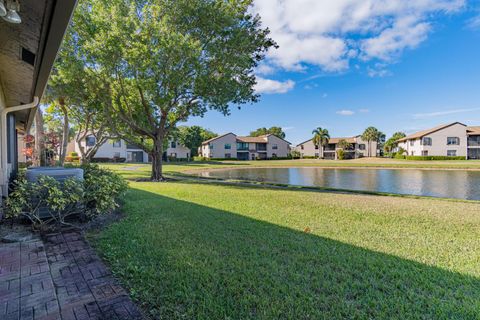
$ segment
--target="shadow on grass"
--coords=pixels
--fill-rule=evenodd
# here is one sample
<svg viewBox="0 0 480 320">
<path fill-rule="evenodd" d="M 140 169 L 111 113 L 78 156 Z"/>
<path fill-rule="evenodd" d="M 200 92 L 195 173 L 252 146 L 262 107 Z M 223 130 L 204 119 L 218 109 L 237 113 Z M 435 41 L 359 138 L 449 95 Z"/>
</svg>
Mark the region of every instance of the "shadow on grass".
<svg viewBox="0 0 480 320">
<path fill-rule="evenodd" d="M 125 283 L 133 295 L 156 319 L 335 319 L 341 318 L 382 319 L 478 319 L 480 315 L 480 282 L 477 278 L 457 273 L 303 232 L 252 219 L 241 215 L 171 198 L 133 188 L 128 196 L 125 208 L 127 218 L 102 233 L 97 242 L 98 247 L 110 263 L 114 271 Z"/>
</svg>

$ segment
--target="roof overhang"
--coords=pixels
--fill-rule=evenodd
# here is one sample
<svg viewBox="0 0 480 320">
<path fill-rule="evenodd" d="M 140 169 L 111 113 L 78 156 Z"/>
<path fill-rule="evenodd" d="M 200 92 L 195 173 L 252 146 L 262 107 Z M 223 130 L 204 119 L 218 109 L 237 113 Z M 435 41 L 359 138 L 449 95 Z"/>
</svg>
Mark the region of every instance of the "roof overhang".
<svg viewBox="0 0 480 320">
<path fill-rule="evenodd" d="M 22 0 L 20 14 L 23 20 L 21 24 L 13 25 L 0 21 L 0 38 L 6 45 L 0 49 L 0 78 L 4 92 L 7 108 L 18 105 L 32 102 L 35 96 L 41 99 L 45 90 L 56 57 L 78 0 Z M 32 123 L 36 112 L 36 107 L 16 113 L 17 119 L 17 127 L 24 130 L 28 130 Z M 34 60 L 29 63 L 23 59 L 23 53 L 25 49 L 34 54 Z"/>
</svg>

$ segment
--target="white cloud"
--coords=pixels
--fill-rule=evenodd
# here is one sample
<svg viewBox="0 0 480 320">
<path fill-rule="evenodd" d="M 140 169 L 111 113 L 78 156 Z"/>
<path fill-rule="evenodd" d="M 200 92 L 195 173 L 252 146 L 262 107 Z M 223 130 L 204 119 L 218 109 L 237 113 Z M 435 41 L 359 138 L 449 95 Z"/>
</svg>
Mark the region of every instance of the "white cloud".
<svg viewBox="0 0 480 320">
<path fill-rule="evenodd" d="M 283 81 L 285 82 L 268 79 L 266 79 L 261 77 L 257 77 L 256 80 L 257 80 L 257 84 L 255 85 L 255 89 L 256 93 L 272 94 L 279 93 L 285 93 L 289 91 L 294 88 L 295 84 L 295 82 L 291 80 Z"/>
<path fill-rule="evenodd" d="M 295 127 L 291 126 L 285 126 L 287 127 L 282 127 L 282 131 L 285 131 L 283 132 L 288 131 L 295 129 Z"/>
<path fill-rule="evenodd" d="M 355 112 L 351 110 L 340 110 L 336 112 L 338 114 L 344 116 L 351 116 L 355 114 Z"/>
<path fill-rule="evenodd" d="M 368 109 L 365 108 L 357 110 L 361 113 L 368 113 L 371 111 Z"/>
<path fill-rule="evenodd" d="M 476 30 L 480 29 L 480 15 L 478 15 L 472 18 L 467 21 L 467 27 L 471 29 Z"/>
<path fill-rule="evenodd" d="M 366 61 L 375 60 L 393 63 L 405 49 L 414 49 L 427 39 L 428 35 L 432 30 L 432 23 L 436 15 L 454 13 L 463 8 L 466 0 L 321 0 L 255 0 L 253 11 L 261 15 L 263 25 L 270 28 L 272 38 L 280 45 L 279 49 L 269 51 L 268 60 L 271 65 L 287 70 L 304 71 L 310 64 L 319 67 L 324 71 L 339 72 L 349 69 L 350 61 L 356 59 Z"/>
<path fill-rule="evenodd" d="M 466 108 L 464 109 L 455 109 L 425 113 L 417 113 L 412 115 L 414 119 L 421 119 L 435 117 L 460 113 L 465 113 L 469 112 L 480 111 L 480 108 Z"/>
</svg>

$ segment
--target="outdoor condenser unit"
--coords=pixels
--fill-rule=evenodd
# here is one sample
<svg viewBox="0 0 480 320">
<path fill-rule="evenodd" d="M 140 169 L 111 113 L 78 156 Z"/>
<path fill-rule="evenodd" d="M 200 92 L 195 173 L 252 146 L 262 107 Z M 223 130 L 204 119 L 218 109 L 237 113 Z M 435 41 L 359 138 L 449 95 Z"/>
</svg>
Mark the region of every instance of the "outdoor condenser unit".
<svg viewBox="0 0 480 320">
<path fill-rule="evenodd" d="M 49 167 L 35 167 L 27 169 L 26 174 L 26 178 L 28 182 L 37 182 L 40 176 L 48 176 L 52 177 L 56 180 L 62 182 L 68 178 L 73 177 L 83 181 L 83 176 L 84 172 L 83 169 L 77 168 L 50 167 Z M 50 216 L 49 211 L 47 207 L 43 207 L 39 208 L 39 218 L 47 218 Z"/>
<path fill-rule="evenodd" d="M 83 181 L 83 169 L 77 168 L 50 167 L 35 167 L 27 169 L 26 173 L 26 177 L 27 181 L 32 182 L 37 182 L 40 176 L 48 176 L 52 177 L 56 180 L 61 182 L 68 178 L 73 177 Z"/>
</svg>

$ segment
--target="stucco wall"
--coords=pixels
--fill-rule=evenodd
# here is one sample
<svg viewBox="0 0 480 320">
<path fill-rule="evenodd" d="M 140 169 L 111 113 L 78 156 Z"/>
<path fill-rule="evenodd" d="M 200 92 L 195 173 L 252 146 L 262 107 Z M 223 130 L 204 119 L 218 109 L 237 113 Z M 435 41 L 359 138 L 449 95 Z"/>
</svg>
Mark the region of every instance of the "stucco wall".
<svg viewBox="0 0 480 320">
<path fill-rule="evenodd" d="M 231 154 L 231 158 L 237 158 L 237 152 L 236 135 L 231 133 L 226 135 L 212 141 L 208 144 L 202 145 L 202 156 L 209 158 L 225 158 L 225 154 Z M 230 144 L 232 149 L 225 149 L 225 144 Z"/>
<path fill-rule="evenodd" d="M 318 157 L 319 155 L 319 149 L 316 149 L 312 139 L 299 145 L 295 147 L 295 151 L 296 149 L 299 153 L 300 152 L 301 157 Z M 303 150 L 302 148 L 303 146 Z"/>
<path fill-rule="evenodd" d="M 460 124 L 456 124 L 424 136 L 432 139 L 432 145 L 430 146 L 421 144 L 421 139 L 409 140 L 405 142 L 399 143 L 399 147 L 401 147 L 407 151 L 408 155 L 421 156 L 423 151 L 428 151 L 428 156 L 447 156 L 447 150 L 456 150 L 456 156 L 467 156 L 467 141 L 466 126 Z M 461 140 L 459 145 L 447 145 L 447 137 L 457 137 Z M 413 141 L 413 146 L 411 142 L 411 141 Z"/>
<path fill-rule="evenodd" d="M 6 185 L 8 181 L 8 178 L 3 176 L 3 167 L 1 171 L 0 169 L 0 205 L 2 201 L 1 197 L 4 193 L 5 190 L 6 192 Z M 0 78 L 0 110 L 2 110 L 6 107 L 6 103 L 4 93 L 2 86 L 2 82 Z M 1 122 L 0 124 L 0 134 L 3 134 L 5 129 L 1 127 Z M 1 156 L 3 152 L 7 152 L 7 150 L 0 150 L 0 156 Z M 0 216 L 1 218 L 1 214 L 0 212 Z"/>
<path fill-rule="evenodd" d="M 167 151 L 166 149 L 167 155 L 168 156 L 173 156 L 175 155 L 177 159 L 188 159 L 191 157 L 191 153 L 190 149 L 186 147 L 181 145 L 177 140 L 175 149 L 171 147 L 172 145 L 172 141 L 169 141 Z"/>
<path fill-rule="evenodd" d="M 290 152 L 290 148 L 289 143 L 284 140 L 272 135 L 268 136 L 267 151 L 267 156 L 268 158 L 272 158 L 274 153 L 275 155 L 276 153 L 276 157 L 283 158 L 288 157 L 288 156 Z M 277 150 L 273 149 L 273 145 L 277 145 Z"/>
</svg>

